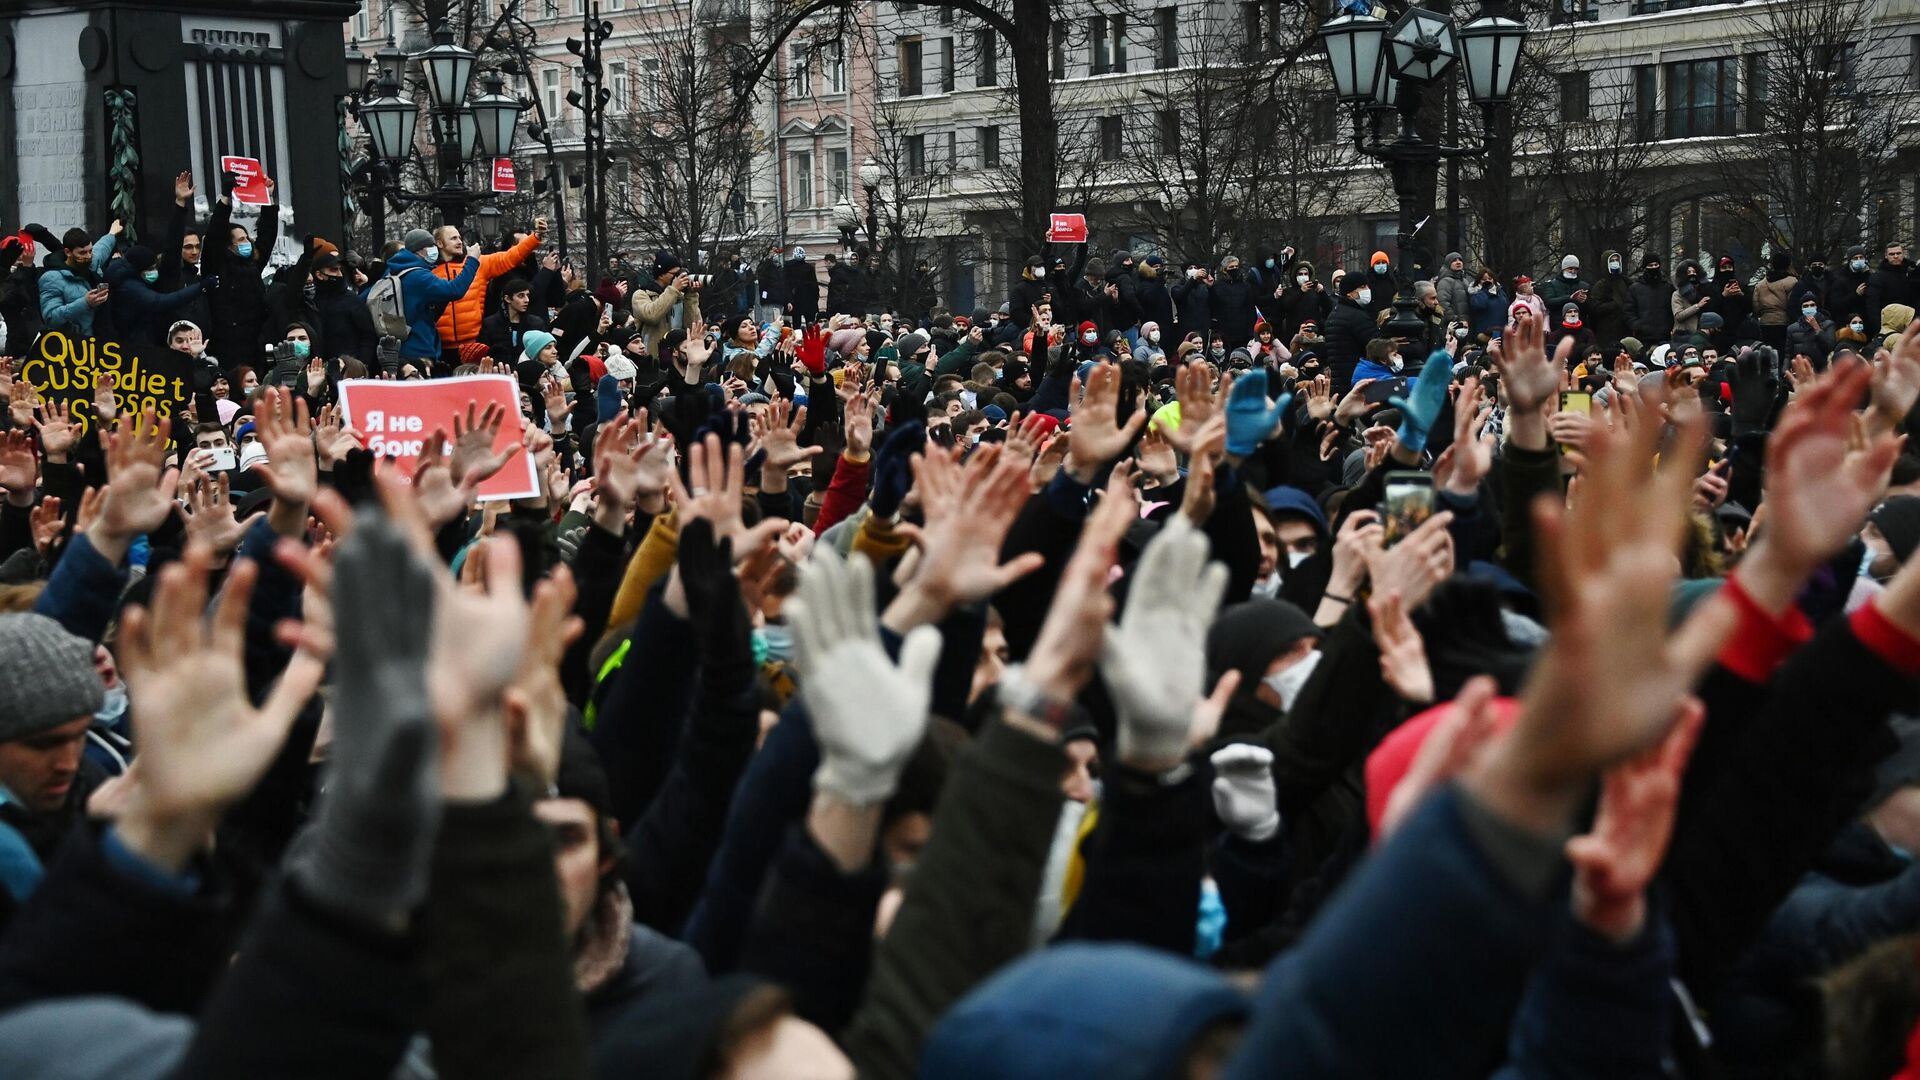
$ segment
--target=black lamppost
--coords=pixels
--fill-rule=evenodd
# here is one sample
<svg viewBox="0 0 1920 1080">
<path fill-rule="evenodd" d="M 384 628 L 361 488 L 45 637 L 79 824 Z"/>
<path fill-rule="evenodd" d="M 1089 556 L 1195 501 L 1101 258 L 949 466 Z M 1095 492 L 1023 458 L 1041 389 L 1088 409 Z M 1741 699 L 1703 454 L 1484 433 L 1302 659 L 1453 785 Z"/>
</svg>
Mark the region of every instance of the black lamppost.
<svg viewBox="0 0 1920 1080">
<path fill-rule="evenodd" d="M 468 91 L 478 56 L 455 43 L 451 29 L 444 23 L 435 30 L 433 46 L 417 56 L 426 81 L 438 175 L 437 185 L 428 192 L 410 193 L 401 188 L 401 166 L 413 156 L 420 107 L 401 91 L 407 55 L 390 43 L 370 61 L 355 48 L 346 55 L 349 75 L 363 79 L 361 91 L 349 97 L 349 107 L 368 137 L 370 157 L 354 174 L 367 198 L 376 248 L 384 246 L 386 202 L 436 206 L 445 225 L 461 226 L 470 205 L 494 198 L 491 191 L 470 188 L 464 164 L 482 154 L 506 157 L 511 151 L 518 117 L 525 104 L 503 93 L 504 82 L 497 71 L 482 78 L 488 93 L 468 104 Z"/>
<path fill-rule="evenodd" d="M 604 118 L 613 91 L 603 85 L 602 45 L 613 33 L 612 23 L 600 20 L 598 0 L 590 0 L 583 23 L 583 38 L 568 38 L 565 43 L 568 51 L 581 59 L 581 87 L 567 94 L 566 100 L 583 114 L 586 174 L 582 199 L 588 286 L 596 286 L 601 276 L 601 255 L 604 206 L 602 175 L 605 153 Z"/>
<path fill-rule="evenodd" d="M 1469 97 L 1482 108 L 1485 131 L 1491 132 L 1511 90 L 1513 74 L 1528 28 L 1487 8 L 1460 29 L 1443 11 L 1414 6 L 1392 24 L 1371 14 L 1347 14 L 1326 23 L 1321 32 L 1338 98 L 1353 108 L 1356 150 L 1388 166 L 1399 208 L 1395 314 L 1386 327 L 1392 337 L 1418 339 L 1426 330 L 1411 293 L 1415 268 L 1425 269 L 1429 263 L 1419 230 L 1434 214 L 1438 166 L 1443 159 L 1484 155 L 1487 146 L 1449 147 L 1419 129 L 1417 120 L 1426 87 L 1441 83 L 1451 72 L 1456 58 L 1464 61 Z M 1397 110 L 1400 125 L 1396 136 L 1387 140 L 1382 131 L 1385 114 Z"/>
</svg>

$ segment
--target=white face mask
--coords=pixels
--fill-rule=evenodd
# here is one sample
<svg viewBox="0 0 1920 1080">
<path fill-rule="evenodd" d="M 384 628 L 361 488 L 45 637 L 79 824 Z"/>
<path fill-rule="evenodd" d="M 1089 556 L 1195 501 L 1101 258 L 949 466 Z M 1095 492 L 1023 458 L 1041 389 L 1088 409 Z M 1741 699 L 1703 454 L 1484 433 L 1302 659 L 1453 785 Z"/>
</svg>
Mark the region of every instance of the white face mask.
<svg viewBox="0 0 1920 1080">
<path fill-rule="evenodd" d="M 1038 267 L 1033 270 L 1033 275 L 1036 280 L 1044 279 L 1046 275 L 1046 269 L 1043 267 Z"/>
<path fill-rule="evenodd" d="M 1313 556 L 1309 553 L 1296 551 L 1289 551 L 1287 554 L 1287 563 L 1289 569 L 1297 568 Z"/>
<path fill-rule="evenodd" d="M 1296 281 L 1303 287 L 1309 283 L 1310 279 L 1310 275 L 1304 274 L 1300 274 L 1296 276 Z"/>
<path fill-rule="evenodd" d="M 1389 365 L 1390 369 L 1395 372 L 1401 371 L 1404 366 L 1404 358 L 1397 354 L 1393 354 L 1390 358 Z"/>
<path fill-rule="evenodd" d="M 1279 697 L 1283 711 L 1290 711 L 1298 695 L 1316 668 L 1322 657 L 1320 650 L 1314 650 L 1294 664 L 1276 673 L 1265 676 L 1261 681 Z"/>
<path fill-rule="evenodd" d="M 1569 269 L 1563 271 L 1563 277 L 1569 280 L 1574 280 L 1578 278 L 1579 272 L 1577 268 Z"/>
<path fill-rule="evenodd" d="M 1363 287 L 1357 291 L 1356 299 L 1359 304 L 1364 305 L 1370 304 L 1372 297 L 1372 292 L 1370 287 Z"/>
<path fill-rule="evenodd" d="M 1160 331 L 1156 329 L 1156 330 L 1149 332 L 1148 337 L 1150 343 L 1157 345 L 1161 339 Z"/>
<path fill-rule="evenodd" d="M 1622 264 L 1617 261 L 1610 261 L 1608 264 L 1608 270 L 1612 273 L 1619 273 L 1622 268 Z"/>
</svg>

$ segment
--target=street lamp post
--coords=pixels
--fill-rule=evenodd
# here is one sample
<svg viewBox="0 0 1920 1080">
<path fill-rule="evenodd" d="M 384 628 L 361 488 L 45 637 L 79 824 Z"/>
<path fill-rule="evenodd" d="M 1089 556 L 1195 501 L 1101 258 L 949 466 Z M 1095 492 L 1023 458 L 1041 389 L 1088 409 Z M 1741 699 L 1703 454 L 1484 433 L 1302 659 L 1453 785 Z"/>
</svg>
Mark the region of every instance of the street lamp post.
<svg viewBox="0 0 1920 1080">
<path fill-rule="evenodd" d="M 1355 150 L 1386 165 L 1399 207 L 1395 313 L 1387 327 L 1391 337 L 1420 338 L 1425 329 L 1411 292 L 1415 271 L 1429 265 L 1420 229 L 1433 217 L 1439 164 L 1444 160 L 1485 155 L 1487 146 L 1449 147 L 1419 129 L 1418 116 L 1426 89 L 1441 83 L 1452 72 L 1456 59 L 1464 62 L 1469 97 L 1482 107 L 1484 130 L 1490 134 L 1511 90 L 1514 68 L 1527 31 L 1525 25 L 1486 8 L 1462 29 L 1443 13 L 1429 8 L 1412 7 L 1393 24 L 1371 14 L 1350 13 L 1329 21 L 1321 31 L 1338 99 L 1354 109 Z M 1398 134 L 1387 140 L 1381 133 L 1385 114 L 1398 111 Z"/>
<path fill-rule="evenodd" d="M 860 219 L 858 212 L 847 198 L 843 198 L 833 207 L 832 214 L 834 223 L 840 234 L 842 247 L 851 253 L 855 240 L 855 230 L 859 227 Z"/>
<path fill-rule="evenodd" d="M 390 42 L 371 59 L 353 48 L 345 56 L 350 76 L 365 79 L 349 97 L 349 108 L 368 137 L 369 158 L 354 173 L 366 197 L 376 249 L 385 246 L 387 202 L 436 206 L 445 225 L 461 226 L 470 205 L 493 198 L 492 191 L 475 190 L 468 185 L 465 164 L 482 152 L 499 157 L 510 153 L 517 121 L 524 104 L 502 93 L 504 83 L 498 71 L 482 77 L 489 93 L 468 103 L 468 91 L 478 56 L 455 43 L 451 29 L 443 23 L 434 33 L 434 45 L 416 57 L 425 78 L 439 178 L 432 190 L 418 194 L 402 190 L 401 166 L 413 156 L 420 106 L 403 93 L 402 84 L 408 56 Z"/>
<path fill-rule="evenodd" d="M 583 37 L 566 39 L 566 50 L 581 59 L 580 89 L 568 92 L 566 100 L 583 114 L 583 137 L 586 171 L 583 188 L 585 254 L 588 287 L 597 286 L 600 276 L 604 200 L 601 179 L 605 153 L 604 117 L 613 92 L 603 84 L 602 46 L 613 32 L 612 23 L 599 19 L 599 0 L 589 0 L 582 25 Z"/>
</svg>

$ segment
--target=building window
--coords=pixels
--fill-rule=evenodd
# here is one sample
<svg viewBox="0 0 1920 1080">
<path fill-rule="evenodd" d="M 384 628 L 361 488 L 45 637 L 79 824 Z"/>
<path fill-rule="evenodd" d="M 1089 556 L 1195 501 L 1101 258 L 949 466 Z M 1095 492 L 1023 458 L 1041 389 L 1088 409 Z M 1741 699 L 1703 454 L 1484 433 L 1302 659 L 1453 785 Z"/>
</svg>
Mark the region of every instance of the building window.
<svg viewBox="0 0 1920 1080">
<path fill-rule="evenodd" d="M 1055 21 L 1052 25 L 1052 49 L 1053 53 L 1052 74 L 1053 79 L 1064 79 L 1068 77 L 1067 66 L 1068 24 L 1064 21 Z"/>
<path fill-rule="evenodd" d="M 1909 50 L 1910 54 L 1909 65 L 1909 78 L 1912 88 L 1920 89 L 1920 33 L 1909 37 Z"/>
<path fill-rule="evenodd" d="M 1738 61 L 1733 58 L 1716 59 L 1666 64 L 1666 138 L 1679 138 L 1731 135 L 1735 129 L 1737 98 L 1736 78 Z"/>
<path fill-rule="evenodd" d="M 830 181 L 830 200 L 834 205 L 850 200 L 850 151 L 846 149 L 829 150 L 828 158 Z"/>
<path fill-rule="evenodd" d="M 1550 15 L 1550 23 L 1558 25 L 1598 20 L 1599 14 L 1598 0 L 1554 0 Z"/>
<path fill-rule="evenodd" d="M 943 93 L 952 93 L 955 89 L 956 50 L 954 38 L 948 37 L 941 40 L 941 89 Z"/>
<path fill-rule="evenodd" d="M 900 41 L 898 49 L 898 63 L 899 97 L 919 96 L 922 92 L 922 42 L 918 39 Z"/>
<path fill-rule="evenodd" d="M 664 100 L 662 77 L 662 61 L 659 57 L 642 58 L 640 64 L 639 107 L 643 109 L 655 109 L 660 107 Z"/>
<path fill-rule="evenodd" d="M 1309 134 L 1312 141 L 1319 144 L 1330 144 L 1338 141 L 1339 134 L 1338 121 L 1339 113 L 1335 97 L 1329 93 L 1315 94 L 1310 100 L 1308 117 Z"/>
<path fill-rule="evenodd" d="M 1098 119 L 1099 151 L 1101 160 L 1110 161 L 1120 161 L 1124 154 L 1122 119 L 1118 116 L 1106 116 Z"/>
<path fill-rule="evenodd" d="M 371 15 L 367 6 L 373 0 L 363 0 L 354 17 L 354 38 L 359 39 L 365 39 L 371 36 Z"/>
<path fill-rule="evenodd" d="M 1642 65 L 1634 68 L 1633 105 L 1637 137 L 1643 141 L 1650 141 L 1661 137 L 1658 128 L 1659 115 L 1657 69 L 1651 65 Z"/>
<path fill-rule="evenodd" d="M 1163 69 L 1176 67 L 1179 63 L 1179 42 L 1177 18 L 1177 7 L 1161 7 L 1156 13 L 1157 45 L 1156 67 Z"/>
<path fill-rule="evenodd" d="M 389 40 L 396 40 L 398 33 L 397 19 L 399 0 L 385 0 L 382 13 L 383 32 Z"/>
<path fill-rule="evenodd" d="M 558 18 L 560 14 L 559 4 L 559 0 L 543 0 L 543 6 L 542 11 L 544 17 L 549 19 Z"/>
<path fill-rule="evenodd" d="M 1744 93 L 1745 130 L 1752 132 L 1765 131 L 1768 100 L 1768 59 L 1765 53 L 1748 54 L 1744 59 L 1745 68 L 1743 77 Z"/>
<path fill-rule="evenodd" d="M 925 136 L 920 133 L 906 137 L 906 175 L 917 177 L 926 173 L 926 149 Z"/>
<path fill-rule="evenodd" d="M 632 85 L 629 75 L 629 67 L 625 61 L 612 61 L 607 64 L 607 85 L 611 95 L 608 102 L 607 111 L 616 114 L 628 113 L 632 105 Z"/>
<path fill-rule="evenodd" d="M 1088 18 L 1089 56 L 1091 74 L 1096 75 L 1125 72 L 1127 63 L 1125 33 L 1126 21 L 1123 15 L 1095 15 Z"/>
<path fill-rule="evenodd" d="M 549 67 L 544 69 L 542 75 L 546 117 L 550 121 L 560 118 L 562 101 L 561 90 L 561 74 L 559 68 Z"/>
<path fill-rule="evenodd" d="M 992 28 L 982 28 L 975 31 L 974 40 L 974 48 L 976 67 L 976 87 L 992 87 L 997 85 L 997 36 Z M 1920 37 L 1916 37 L 1915 41 L 1920 42 Z"/>
<path fill-rule="evenodd" d="M 952 172 L 957 164 L 958 158 L 958 130 L 951 130 L 946 133 L 946 150 L 945 159 L 941 164 L 948 172 Z"/>
<path fill-rule="evenodd" d="M 845 94 L 848 89 L 848 77 L 844 46 L 842 41 L 835 39 L 822 44 L 819 52 L 827 93 L 832 94 Z"/>
<path fill-rule="evenodd" d="M 1558 76 L 1559 116 L 1562 122 L 1587 121 L 1590 117 L 1589 97 L 1590 93 L 1589 73 L 1584 72 L 1572 72 Z"/>
<path fill-rule="evenodd" d="M 977 133 L 980 167 L 984 169 L 996 169 L 1001 166 L 1000 151 L 1000 127 L 990 125 L 978 128 Z"/>
<path fill-rule="evenodd" d="M 585 0 L 572 0 L 572 14 L 577 15 L 584 15 L 586 9 L 585 4 Z"/>
<path fill-rule="evenodd" d="M 1243 43 L 1248 60 L 1257 60 L 1263 58 L 1262 4 L 1257 0 L 1242 3 Z"/>
<path fill-rule="evenodd" d="M 808 54 L 809 48 L 807 44 L 802 42 L 793 42 L 788 45 L 788 77 L 790 97 L 797 100 L 809 99 L 813 97 L 812 72 Z"/>
<path fill-rule="evenodd" d="M 1178 110 L 1160 110 L 1156 115 L 1156 121 L 1159 155 L 1163 157 L 1177 157 L 1180 151 L 1180 115 Z"/>
<path fill-rule="evenodd" d="M 789 156 L 789 189 L 791 206 L 796 209 L 807 209 L 815 206 L 813 155 L 810 151 L 794 151 Z"/>
</svg>

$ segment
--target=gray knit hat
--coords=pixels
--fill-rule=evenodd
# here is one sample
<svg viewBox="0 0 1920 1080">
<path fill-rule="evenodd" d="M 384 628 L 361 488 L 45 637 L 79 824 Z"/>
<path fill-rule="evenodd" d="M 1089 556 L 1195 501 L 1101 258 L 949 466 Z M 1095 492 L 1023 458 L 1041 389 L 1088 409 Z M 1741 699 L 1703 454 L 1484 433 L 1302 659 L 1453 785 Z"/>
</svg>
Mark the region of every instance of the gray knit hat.
<svg viewBox="0 0 1920 1080">
<path fill-rule="evenodd" d="M 928 347 L 930 340 L 928 336 L 916 331 L 901 336 L 895 343 L 899 358 L 904 362 L 911 361 L 914 356 Z"/>
<path fill-rule="evenodd" d="M 93 648 L 89 642 L 66 631 L 57 621 L 44 615 L 29 613 L 0 614 L 0 661 L 8 672 L 0 681 L 0 743 L 20 739 L 90 716 L 102 708 L 104 687 L 93 665 Z"/>
<path fill-rule="evenodd" d="M 424 229 L 415 228 L 405 232 L 402 243 L 405 249 L 409 251 L 418 252 L 435 245 L 435 241 L 432 233 Z"/>
</svg>

